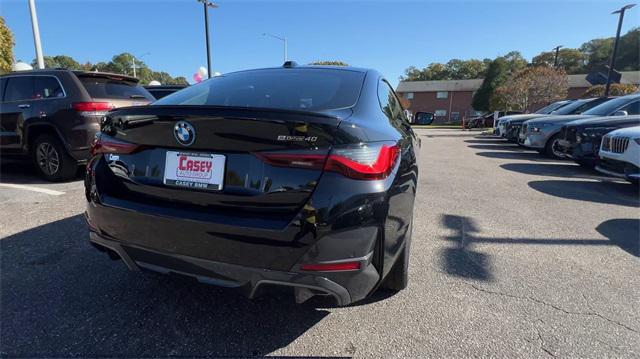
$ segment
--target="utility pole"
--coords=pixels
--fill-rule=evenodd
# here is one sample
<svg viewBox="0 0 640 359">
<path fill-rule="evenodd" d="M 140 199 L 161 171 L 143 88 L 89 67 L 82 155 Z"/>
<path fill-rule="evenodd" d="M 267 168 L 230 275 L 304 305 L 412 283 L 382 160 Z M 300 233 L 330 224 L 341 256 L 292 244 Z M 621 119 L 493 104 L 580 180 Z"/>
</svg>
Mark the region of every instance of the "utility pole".
<svg viewBox="0 0 640 359">
<path fill-rule="evenodd" d="M 563 46 L 561 45 L 559 45 L 554 48 L 555 52 L 554 63 L 554 68 L 557 68 L 558 64 L 559 49 Z"/>
<path fill-rule="evenodd" d="M 40 34 L 35 4 L 35 0 L 29 0 L 29 5 L 32 25 L 32 29 L 34 38 L 35 51 L 36 53 L 37 65 L 39 69 L 44 69 L 44 63 L 42 49 L 41 45 Z"/>
<path fill-rule="evenodd" d="M 635 6 L 637 4 L 629 4 L 616 11 L 612 12 L 612 14 L 619 13 L 619 18 L 615 40 L 610 62 L 604 96 L 607 97 L 609 96 L 611 81 L 614 70 L 615 63 L 615 59 L 617 52 L 620 34 L 624 16 L 625 11 Z"/>
<path fill-rule="evenodd" d="M 279 40 L 283 42 L 283 63 L 287 62 L 288 58 L 288 46 L 286 37 L 283 37 L 275 35 L 268 33 L 263 33 L 263 36 L 268 36 Z"/>
<path fill-rule="evenodd" d="M 209 35 L 208 12 L 208 7 L 214 8 L 218 8 L 219 6 L 212 2 L 205 0 L 197 0 L 203 4 L 204 11 L 205 31 L 206 46 L 207 56 L 207 74 L 208 78 L 211 78 L 212 68 L 211 61 L 210 44 Z"/>
</svg>

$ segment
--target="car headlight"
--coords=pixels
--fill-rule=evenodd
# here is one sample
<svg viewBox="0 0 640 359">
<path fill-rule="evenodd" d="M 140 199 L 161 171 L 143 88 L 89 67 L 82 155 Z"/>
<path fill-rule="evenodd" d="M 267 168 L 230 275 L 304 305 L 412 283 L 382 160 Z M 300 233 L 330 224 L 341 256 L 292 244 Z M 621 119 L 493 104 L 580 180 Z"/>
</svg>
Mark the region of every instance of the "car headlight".
<svg viewBox="0 0 640 359">
<path fill-rule="evenodd" d="M 585 128 L 580 134 L 584 139 L 591 138 L 601 137 L 607 133 L 612 131 L 616 129 L 617 128 L 596 127 L 594 128 Z"/>
<path fill-rule="evenodd" d="M 541 124 L 537 124 L 531 127 L 531 132 L 535 133 L 539 133 L 543 131 L 542 130 L 543 128 L 548 126 L 552 124 L 549 123 L 539 123 Z"/>
</svg>

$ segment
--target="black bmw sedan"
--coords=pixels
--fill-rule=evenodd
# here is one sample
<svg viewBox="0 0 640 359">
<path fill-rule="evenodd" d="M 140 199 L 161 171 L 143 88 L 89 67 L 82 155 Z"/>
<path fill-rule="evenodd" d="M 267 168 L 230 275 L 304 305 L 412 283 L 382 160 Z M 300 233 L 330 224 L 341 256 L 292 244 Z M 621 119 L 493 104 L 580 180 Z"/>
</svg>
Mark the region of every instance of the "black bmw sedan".
<svg viewBox="0 0 640 359">
<path fill-rule="evenodd" d="M 419 143 L 392 88 L 377 71 L 345 67 L 298 66 L 291 62 L 282 67 L 238 72 L 216 77 L 168 96 L 148 106 L 113 110 L 104 118 L 93 145 L 85 181 L 90 243 L 115 259 L 121 259 L 132 270 L 144 270 L 188 276 L 204 283 L 237 288 L 252 298 L 271 286 L 292 288 L 298 303 L 318 294 L 333 297 L 340 306 L 361 300 L 377 289 L 402 290 L 407 286 L 409 253 L 418 170 L 416 160 Z"/>
</svg>

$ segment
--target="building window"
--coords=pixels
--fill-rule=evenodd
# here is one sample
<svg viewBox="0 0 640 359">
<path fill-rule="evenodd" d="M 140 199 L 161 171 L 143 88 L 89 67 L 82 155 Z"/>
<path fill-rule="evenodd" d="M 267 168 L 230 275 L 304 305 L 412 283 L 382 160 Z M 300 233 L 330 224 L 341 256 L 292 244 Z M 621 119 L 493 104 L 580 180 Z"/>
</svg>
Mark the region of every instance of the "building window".
<svg viewBox="0 0 640 359">
<path fill-rule="evenodd" d="M 444 99 L 448 98 L 448 92 L 446 91 L 438 91 L 436 95 L 436 98 L 439 99 Z"/>
<path fill-rule="evenodd" d="M 412 92 L 407 92 L 404 97 L 408 100 L 412 100 L 414 97 L 414 93 Z"/>
<path fill-rule="evenodd" d="M 436 110 L 434 114 L 436 115 L 434 116 L 442 117 L 447 115 L 447 110 Z"/>
</svg>

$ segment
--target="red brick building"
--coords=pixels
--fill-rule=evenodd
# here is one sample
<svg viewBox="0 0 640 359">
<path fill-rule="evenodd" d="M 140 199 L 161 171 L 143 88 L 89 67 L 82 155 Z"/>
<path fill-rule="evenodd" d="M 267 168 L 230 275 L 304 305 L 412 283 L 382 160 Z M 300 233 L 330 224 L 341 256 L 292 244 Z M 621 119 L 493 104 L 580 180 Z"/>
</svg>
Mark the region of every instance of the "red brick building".
<svg viewBox="0 0 640 359">
<path fill-rule="evenodd" d="M 428 112 L 436 114 L 434 123 L 459 123 L 462 119 L 476 116 L 481 114 L 471 106 L 474 92 L 479 89 L 482 83 L 482 79 L 466 80 L 428 81 L 401 81 L 396 90 L 397 94 L 410 102 L 409 110 L 413 113 L 422 112 Z M 568 75 L 568 81 L 569 87 L 568 98 L 572 99 L 579 98 L 591 85 L 586 80 L 586 74 L 579 74 L 575 75 Z M 622 72 L 621 83 L 638 85 L 640 81 L 640 71 Z"/>
</svg>

